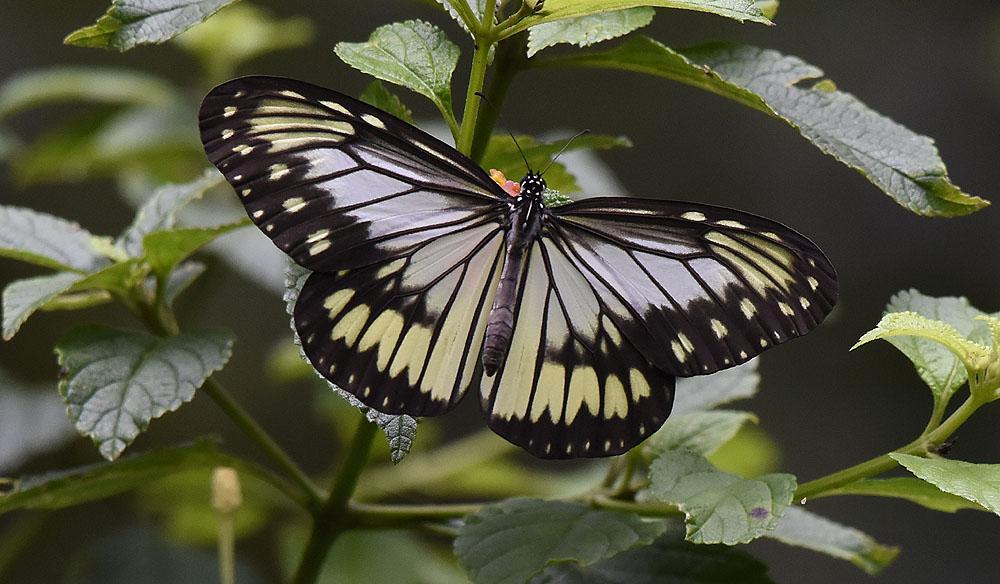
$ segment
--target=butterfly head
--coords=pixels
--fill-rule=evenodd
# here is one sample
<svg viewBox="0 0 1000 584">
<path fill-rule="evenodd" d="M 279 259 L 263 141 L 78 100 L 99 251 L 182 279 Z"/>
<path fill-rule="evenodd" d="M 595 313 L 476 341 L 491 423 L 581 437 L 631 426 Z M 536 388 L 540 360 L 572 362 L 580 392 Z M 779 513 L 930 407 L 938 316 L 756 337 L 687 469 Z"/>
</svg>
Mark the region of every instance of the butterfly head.
<svg viewBox="0 0 1000 584">
<path fill-rule="evenodd" d="M 541 173 L 530 172 L 522 178 L 520 182 L 520 195 L 529 199 L 542 200 L 542 196 L 548 185 L 542 177 Z"/>
</svg>

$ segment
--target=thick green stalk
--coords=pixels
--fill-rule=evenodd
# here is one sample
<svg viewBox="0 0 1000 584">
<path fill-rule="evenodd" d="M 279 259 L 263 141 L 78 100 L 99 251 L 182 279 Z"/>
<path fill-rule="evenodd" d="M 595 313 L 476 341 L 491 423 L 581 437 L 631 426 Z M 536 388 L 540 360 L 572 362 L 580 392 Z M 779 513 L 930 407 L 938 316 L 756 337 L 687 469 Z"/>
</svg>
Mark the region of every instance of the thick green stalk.
<svg viewBox="0 0 1000 584">
<path fill-rule="evenodd" d="M 478 117 L 471 148 L 470 157 L 477 162 L 481 161 L 500 114 L 502 106 L 513 80 L 525 64 L 525 49 L 528 35 L 524 34 L 508 40 L 497 45 L 492 77 L 488 88 L 485 92 L 492 107 L 486 107 Z"/>
<path fill-rule="evenodd" d="M 899 464 L 887 453 L 869 460 L 818 479 L 801 484 L 796 490 L 795 495 L 796 500 L 805 499 L 862 479 L 869 478 L 887 472 Z M 926 457 L 929 448 L 946 441 L 985 401 L 974 396 L 969 398 L 943 422 L 933 430 L 922 435 L 912 442 L 892 452 Z"/>
<path fill-rule="evenodd" d="M 480 99 L 477 95 L 483 88 L 488 67 L 490 51 L 495 42 L 491 33 L 496 6 L 495 1 L 488 1 L 481 22 L 481 30 L 473 32 L 476 44 L 465 101 L 462 121 L 456 146 L 459 151 L 466 155 L 470 154 L 475 136 L 477 118 L 480 105 Z"/>
<path fill-rule="evenodd" d="M 366 465 L 373 440 L 378 430 L 377 426 L 366 419 L 362 418 L 349 447 L 347 454 L 336 477 L 330 495 L 321 508 L 314 516 L 312 529 L 307 545 L 293 581 L 294 584 L 312 584 L 316 582 L 330 549 L 340 534 L 352 527 L 352 518 L 349 511 L 349 501 L 356 487 L 361 473 Z"/>
</svg>

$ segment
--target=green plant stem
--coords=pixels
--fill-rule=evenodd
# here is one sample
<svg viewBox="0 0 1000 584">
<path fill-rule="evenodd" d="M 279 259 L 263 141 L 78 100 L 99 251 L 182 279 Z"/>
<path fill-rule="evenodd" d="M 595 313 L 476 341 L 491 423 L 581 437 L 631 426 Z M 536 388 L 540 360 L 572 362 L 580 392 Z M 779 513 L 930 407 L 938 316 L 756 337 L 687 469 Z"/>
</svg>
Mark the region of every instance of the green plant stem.
<svg viewBox="0 0 1000 584">
<path fill-rule="evenodd" d="M 208 395 L 227 416 L 262 450 L 265 455 L 302 489 L 307 498 L 311 508 L 319 507 L 325 499 L 325 495 L 295 462 L 257 422 L 253 417 L 215 378 L 210 376 L 203 385 L 202 392 Z M 141 298 L 134 297 L 126 300 L 126 304 L 134 311 L 152 333 L 162 336 L 178 335 L 179 329 L 175 316 L 168 306 L 157 302 L 145 301 Z"/>
<path fill-rule="evenodd" d="M 467 0 L 447 0 L 447 2 L 457 13 L 471 33 L 475 36 L 479 31 L 480 23 L 477 21 L 474 13 L 469 5 Z"/>
<path fill-rule="evenodd" d="M 319 507 L 323 503 L 325 495 L 291 458 L 239 403 L 214 377 L 209 377 L 203 386 L 202 391 L 207 394 L 228 417 L 262 450 L 264 454 L 304 491 L 308 498 L 311 507 Z"/>
<path fill-rule="evenodd" d="M 232 514 L 218 514 L 218 521 L 219 531 L 217 541 L 217 553 L 219 560 L 220 584 L 236 584 L 235 571 L 235 516 Z"/>
<path fill-rule="evenodd" d="M 795 493 L 795 499 L 802 500 L 859 480 L 876 476 L 896 467 L 898 463 L 887 453 L 856 465 L 806 483 L 799 485 Z M 926 432 L 912 442 L 891 452 L 921 456 L 927 456 L 929 448 L 942 443 L 956 431 L 986 400 L 971 396 L 944 421 L 930 432 Z"/>
<path fill-rule="evenodd" d="M 456 146 L 459 151 L 466 155 L 470 155 L 475 135 L 477 118 L 480 105 L 480 99 L 476 94 L 483 89 L 488 65 L 490 51 L 494 43 L 491 30 L 496 7 L 495 1 L 488 1 L 484 12 L 480 30 L 474 33 L 476 45 L 471 68 L 469 82 L 466 95 L 462 121 Z"/>
<path fill-rule="evenodd" d="M 347 454 L 337 475 L 329 496 L 319 510 L 314 515 L 311 533 L 300 563 L 293 580 L 293 584 L 313 584 L 317 579 L 330 548 L 340 534 L 352 527 L 351 515 L 349 511 L 349 503 L 368 458 L 372 443 L 378 430 L 377 426 L 366 419 L 362 418 L 349 447 Z"/>
<path fill-rule="evenodd" d="M 488 98 L 488 104 L 493 106 L 484 108 L 478 117 L 471 149 L 470 157 L 478 163 L 482 160 L 494 128 L 498 120 L 502 106 L 513 80 L 523 67 L 526 61 L 525 50 L 528 35 L 522 34 L 498 44 L 496 49 L 491 80 L 485 92 Z"/>
</svg>

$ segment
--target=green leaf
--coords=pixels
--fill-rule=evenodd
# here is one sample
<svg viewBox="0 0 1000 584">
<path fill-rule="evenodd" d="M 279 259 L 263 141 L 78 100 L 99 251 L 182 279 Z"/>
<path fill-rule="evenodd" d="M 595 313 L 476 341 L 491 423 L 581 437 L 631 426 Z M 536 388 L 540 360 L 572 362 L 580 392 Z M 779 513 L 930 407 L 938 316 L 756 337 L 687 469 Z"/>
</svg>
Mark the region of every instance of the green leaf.
<svg viewBox="0 0 1000 584">
<path fill-rule="evenodd" d="M 978 464 L 939 458 L 930 459 L 899 453 L 891 453 L 891 457 L 919 478 L 934 485 L 942 491 L 956 495 L 978 504 L 988 510 L 1000 515 L 1000 464 Z"/>
<path fill-rule="evenodd" d="M 220 465 L 241 466 L 239 461 L 219 452 L 212 441 L 200 441 L 193 444 L 159 449 L 124 458 L 114 463 L 100 463 L 63 471 L 18 479 L 14 492 L 0 496 L 0 514 L 20 509 L 60 509 L 114 496 L 173 475 L 182 470 L 198 468 L 209 468 Z"/>
<path fill-rule="evenodd" d="M 142 239 L 142 246 L 145 251 L 145 257 L 156 274 L 163 278 L 168 277 L 174 267 L 201 248 L 219 237 L 232 231 L 249 225 L 249 220 L 242 220 L 237 222 L 215 227 L 204 227 L 177 229 L 151 232 Z"/>
<path fill-rule="evenodd" d="M 470 32 L 464 21 L 459 14 L 454 8 L 451 0 L 426 0 L 430 3 L 437 2 L 466 32 Z M 481 22 L 483 14 L 485 13 L 485 5 L 487 0 L 459 0 L 467 2 L 477 22 Z"/>
<path fill-rule="evenodd" d="M 444 32 L 433 25 L 422 21 L 412 20 L 381 26 L 372 33 L 366 43 L 337 43 L 335 53 L 346 63 L 365 73 L 388 82 L 406 87 L 430 99 L 448 119 L 455 120 L 452 109 L 451 78 L 460 54 L 460 49 L 448 39 Z"/>
<path fill-rule="evenodd" d="M 521 584 L 551 564 L 561 562 L 572 562 L 586 566 L 638 545 L 651 543 L 665 528 L 664 521 L 646 522 L 636 515 L 599 510 L 577 503 L 523 499 L 510 499 L 484 508 L 466 517 L 454 544 L 455 553 L 476 584 Z"/>
<path fill-rule="evenodd" d="M 851 562 L 867 573 L 873 575 L 877 574 L 890 565 L 899 553 L 899 548 L 880 544 L 859 530 L 836 523 L 798 507 L 792 507 L 787 509 L 775 529 L 767 534 L 768 537 L 790 545 L 809 549 Z"/>
<path fill-rule="evenodd" d="M 174 39 L 177 44 L 200 60 L 206 73 L 214 84 L 232 76 L 240 65 L 264 54 L 306 46 L 314 37 L 315 28 L 309 19 L 302 17 L 282 19 L 275 18 L 270 12 L 254 5 L 240 3 L 223 10 L 203 24 L 181 34 Z"/>
<path fill-rule="evenodd" d="M 19 207 L 0 206 L 0 257 L 7 257 L 53 269 L 85 272 L 93 270 L 107 263 L 107 260 L 98 254 L 91 245 L 91 234 L 76 224 L 54 216 Z"/>
<path fill-rule="evenodd" d="M 8 341 L 13 338 L 23 323 L 36 311 L 49 302 L 70 289 L 73 285 L 85 276 L 70 272 L 61 272 L 55 274 L 25 279 L 13 282 L 4 288 L 2 296 L 2 309 L 3 339 Z"/>
<path fill-rule="evenodd" d="M 936 400 L 947 401 L 955 391 L 967 381 L 967 371 L 957 357 L 944 346 L 935 341 L 915 336 L 891 337 L 886 339 L 913 362 L 919 375 L 931 389 Z M 915 290 L 898 292 L 890 301 L 886 309 L 886 313 L 915 312 L 929 319 L 945 322 L 955 328 L 959 335 L 974 341 L 984 341 L 989 338 L 988 328 L 976 318 L 986 314 L 971 305 L 966 298 L 946 297 L 937 298 L 924 295 Z"/>
<path fill-rule="evenodd" d="M 933 320 L 915 312 L 899 312 L 886 314 L 874 329 L 864 334 L 852 348 L 852 350 L 874 340 L 881 339 L 887 340 L 893 337 L 917 337 L 930 340 L 941 345 L 961 361 L 967 371 L 976 371 L 989 358 L 990 352 L 988 347 L 968 339 L 952 325 L 939 320 Z"/>
<path fill-rule="evenodd" d="M 686 450 L 705 456 L 711 455 L 736 435 L 736 434 L 746 423 L 757 423 L 757 416 L 747 412 L 716 410 L 718 411 L 695 412 L 671 416 L 657 432 L 643 446 L 650 456 L 655 457 L 669 450 Z"/>
<path fill-rule="evenodd" d="M 727 546 L 697 545 L 684 541 L 684 528 L 681 523 L 670 521 L 666 532 L 650 545 L 626 550 L 608 559 L 583 567 L 572 564 L 560 564 L 548 567 L 542 575 L 532 580 L 531 584 L 656 584 L 774 584 L 767 574 L 767 567 L 746 553 Z"/>
<path fill-rule="evenodd" d="M 547 0 L 541 11 L 524 19 L 503 33 L 503 37 L 507 37 L 532 27 L 551 22 L 590 15 L 604 14 L 610 12 L 643 6 L 679 9 L 711 13 L 733 19 L 741 22 L 750 21 L 766 24 L 771 24 L 752 0 Z"/>
<path fill-rule="evenodd" d="M 823 494 L 838 495 L 861 495 L 900 498 L 920 505 L 933 510 L 952 513 L 962 509 L 971 509 L 986 511 L 983 507 L 965 498 L 942 491 L 932 484 L 916 478 L 901 477 L 885 479 L 865 479 L 848 484 Z"/>
<path fill-rule="evenodd" d="M 650 466 L 650 492 L 657 500 L 677 505 L 686 515 L 687 539 L 695 543 L 722 543 L 728 545 L 746 543 L 763 535 L 774 527 L 791 502 L 796 484 L 794 476 L 787 474 L 771 474 L 753 479 L 746 479 L 717 470 L 703 456 L 685 451 L 673 450 L 664 452 Z"/>
<path fill-rule="evenodd" d="M 655 9 L 642 6 L 636 8 L 588 15 L 541 24 L 530 29 L 526 54 L 530 57 L 544 49 L 562 43 L 571 44 L 584 47 L 628 34 L 649 24 L 655 15 Z"/>
<path fill-rule="evenodd" d="M 484 153 L 481 165 L 488 169 L 498 169 L 506 173 L 512 173 L 508 178 L 512 180 L 518 180 L 525 165 L 520 153 L 510 136 L 505 134 L 499 134 L 491 137 Z M 517 139 L 531 168 L 542 169 L 549 165 L 554 157 L 566 144 L 566 139 L 543 142 L 526 135 L 518 135 Z M 627 137 L 587 134 L 574 139 L 566 151 L 586 149 L 595 150 L 630 147 L 632 143 Z M 546 181 L 551 189 L 559 191 L 578 192 L 580 188 L 573 176 L 569 174 L 559 162 L 551 165 L 546 175 Z"/>
<path fill-rule="evenodd" d="M 63 39 L 65 44 L 86 47 L 111 49 L 123 52 L 140 45 L 162 43 L 207 19 L 217 11 L 236 0 L 112 0 L 112 5 L 102 17 L 93 25 L 76 30 Z"/>
<path fill-rule="evenodd" d="M 780 447 L 770 435 L 758 426 L 754 425 L 744 425 L 735 435 L 707 458 L 711 464 L 720 470 L 738 475 L 745 478 L 751 478 L 776 471 L 781 468 L 781 454 Z"/>
<path fill-rule="evenodd" d="M 376 80 L 369 84 L 359 97 L 363 101 L 373 106 L 383 110 L 412 125 L 414 123 L 412 111 L 404 104 L 398 96 L 390 92 L 385 84 L 378 80 Z"/>
<path fill-rule="evenodd" d="M 117 105 L 127 104 L 159 106 L 179 98 L 175 89 L 158 77 L 137 71 L 102 67 L 63 66 L 18 73 L 5 79 L 0 86 L 0 119 L 27 109 L 55 103 L 70 102 L 90 102 Z"/>
<path fill-rule="evenodd" d="M 709 375 L 678 379 L 672 412 L 674 416 L 691 412 L 707 410 L 723 404 L 738 400 L 751 398 L 756 395 L 760 381 L 758 370 L 759 360 L 755 359 L 744 364 Z"/>
<path fill-rule="evenodd" d="M 774 20 L 780 7 L 780 3 L 779 0 L 756 0 L 756 4 L 766 18 L 770 20 Z"/>
<path fill-rule="evenodd" d="M 143 251 L 143 238 L 153 232 L 173 229 L 176 225 L 176 216 L 178 211 L 190 202 L 203 196 L 209 189 L 224 182 L 222 176 L 213 169 L 192 182 L 184 184 L 169 184 L 158 188 L 138 211 L 133 222 L 122 234 L 116 244 L 132 257 L 139 257 Z"/>
<path fill-rule="evenodd" d="M 359 399 L 328 381 L 309 364 L 309 368 L 338 395 L 353 407 L 358 409 L 370 421 L 378 426 L 384 432 L 389 443 L 391 460 L 398 464 L 409 452 L 416 434 L 417 420 L 407 415 L 398 416 L 382 413 L 362 403 Z M 289 260 L 285 275 L 285 290 L 286 311 L 291 316 L 302 287 L 311 272 Z M 294 342 L 299 348 L 299 357 L 308 364 L 309 362 L 302 349 L 301 340 L 298 335 L 294 322 L 290 321 Z"/>
<path fill-rule="evenodd" d="M 105 458 L 113 460 L 146 428 L 151 420 L 176 409 L 193 398 L 195 392 L 212 373 L 223 368 L 231 355 L 233 339 L 229 333 L 220 331 L 183 334 L 168 338 L 92 325 L 78 326 L 60 340 L 56 347 L 59 363 L 65 372 L 59 384 L 59 390 L 68 406 L 68 416 L 80 433 L 92 438 Z"/>
<path fill-rule="evenodd" d="M 972 213 L 988 205 L 988 201 L 964 193 L 949 180 L 946 168 L 932 140 L 917 134 L 869 108 L 852 95 L 837 90 L 832 83 L 823 82 L 823 71 L 797 58 L 750 46 L 710 44 L 678 52 L 652 39 L 636 35 L 614 49 L 540 60 L 539 65 L 611 68 L 628 70 L 668 78 L 721 95 L 785 121 L 822 151 L 862 174 L 902 206 L 917 214 L 931 216 L 956 216 Z"/>
</svg>

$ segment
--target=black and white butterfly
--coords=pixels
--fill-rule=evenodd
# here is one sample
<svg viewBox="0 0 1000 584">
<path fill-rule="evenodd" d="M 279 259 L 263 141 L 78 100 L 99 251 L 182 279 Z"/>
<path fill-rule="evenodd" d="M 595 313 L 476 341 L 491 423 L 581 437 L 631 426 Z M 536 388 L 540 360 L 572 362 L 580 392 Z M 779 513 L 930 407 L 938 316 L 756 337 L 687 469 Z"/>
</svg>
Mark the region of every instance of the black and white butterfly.
<svg viewBox="0 0 1000 584">
<path fill-rule="evenodd" d="M 765 349 L 812 330 L 830 312 L 837 298 L 836 272 L 821 251 L 805 237 L 771 220 L 724 208 L 693 203 L 625 198 L 592 198 L 552 208 L 543 203 L 544 178 L 531 172 L 521 182 L 520 196 L 512 196 L 471 160 L 444 143 L 389 114 L 340 93 L 298 81 L 269 77 L 244 77 L 210 91 L 200 111 L 201 135 L 208 156 L 230 182 L 256 226 L 296 262 L 312 272 L 299 295 L 293 319 L 308 359 L 327 379 L 384 413 L 431 417 L 449 411 L 474 387 L 491 429 L 510 441 L 543 458 L 595 457 L 622 454 L 659 429 L 671 411 L 675 377 L 707 374 L 748 361 Z"/>
</svg>

